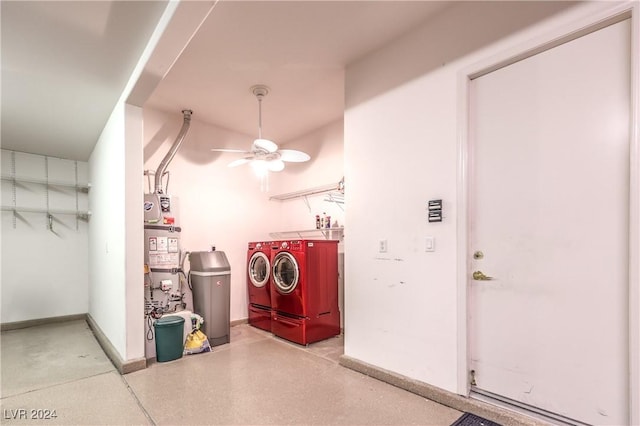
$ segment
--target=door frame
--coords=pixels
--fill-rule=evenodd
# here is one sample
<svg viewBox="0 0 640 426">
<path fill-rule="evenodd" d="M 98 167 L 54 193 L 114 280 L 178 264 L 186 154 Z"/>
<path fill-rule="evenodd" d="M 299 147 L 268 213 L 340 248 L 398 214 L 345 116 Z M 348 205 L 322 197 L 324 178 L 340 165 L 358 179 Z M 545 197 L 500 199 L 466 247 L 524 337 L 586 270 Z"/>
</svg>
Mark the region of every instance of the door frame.
<svg viewBox="0 0 640 426">
<path fill-rule="evenodd" d="M 457 226 L 457 320 L 458 324 L 457 341 L 457 393 L 466 396 L 470 396 L 469 364 L 470 366 L 468 315 L 469 310 L 468 293 L 468 283 L 469 225 L 472 213 L 469 208 L 468 193 L 470 174 L 469 152 L 470 142 L 469 128 L 470 116 L 469 106 L 470 84 L 473 79 L 625 19 L 630 18 L 631 22 L 630 141 L 629 256 L 629 412 L 630 424 L 640 424 L 640 194 L 640 143 L 639 139 L 640 85 L 640 65 L 639 61 L 640 39 L 640 2 L 613 3 L 593 5 L 580 18 L 558 26 L 555 30 L 546 31 L 533 39 L 462 69 L 458 74 L 457 88 L 458 98 L 457 107 L 458 115 Z"/>
</svg>

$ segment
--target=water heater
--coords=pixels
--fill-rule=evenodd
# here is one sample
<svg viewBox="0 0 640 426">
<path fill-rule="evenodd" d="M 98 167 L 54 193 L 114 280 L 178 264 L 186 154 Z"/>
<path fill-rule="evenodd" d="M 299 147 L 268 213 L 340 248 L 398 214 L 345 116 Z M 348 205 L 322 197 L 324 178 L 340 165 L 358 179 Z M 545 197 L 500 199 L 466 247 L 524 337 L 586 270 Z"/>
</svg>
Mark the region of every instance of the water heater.
<svg viewBox="0 0 640 426">
<path fill-rule="evenodd" d="M 164 315 L 185 313 L 193 310 L 193 298 L 181 265 L 183 260 L 181 241 L 181 230 L 179 216 L 179 205 L 177 197 L 165 193 L 168 189 L 162 187 L 162 177 L 169 174 L 166 169 L 185 137 L 189 127 L 192 111 L 184 110 L 184 123 L 177 138 L 155 173 L 145 172 L 147 176 L 155 175 L 155 183 L 152 189 L 149 183 L 149 193 L 144 194 L 144 297 L 144 310 L 146 325 L 146 337 L 145 352 L 146 358 L 153 358 L 155 354 L 155 341 L 153 322 Z M 190 319 L 185 327 L 190 328 Z"/>
</svg>

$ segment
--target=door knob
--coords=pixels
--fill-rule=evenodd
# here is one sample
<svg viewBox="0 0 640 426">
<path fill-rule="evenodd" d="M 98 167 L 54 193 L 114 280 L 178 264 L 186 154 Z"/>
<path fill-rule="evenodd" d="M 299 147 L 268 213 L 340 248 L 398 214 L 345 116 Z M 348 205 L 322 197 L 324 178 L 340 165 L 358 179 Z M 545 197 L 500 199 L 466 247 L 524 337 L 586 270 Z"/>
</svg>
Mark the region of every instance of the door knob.
<svg viewBox="0 0 640 426">
<path fill-rule="evenodd" d="M 473 279 L 479 281 L 485 281 L 492 280 L 495 278 L 488 276 L 486 276 L 483 272 L 479 271 L 475 271 L 472 275 Z"/>
</svg>

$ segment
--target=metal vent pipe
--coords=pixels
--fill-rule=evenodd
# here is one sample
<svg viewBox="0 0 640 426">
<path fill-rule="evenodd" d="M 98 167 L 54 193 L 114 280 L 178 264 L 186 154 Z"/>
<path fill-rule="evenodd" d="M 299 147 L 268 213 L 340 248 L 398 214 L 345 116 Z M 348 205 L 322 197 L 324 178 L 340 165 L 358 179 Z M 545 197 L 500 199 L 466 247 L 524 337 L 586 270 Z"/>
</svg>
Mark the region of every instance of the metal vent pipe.
<svg viewBox="0 0 640 426">
<path fill-rule="evenodd" d="M 182 110 L 184 121 L 179 133 L 176 139 L 170 149 L 161 162 L 155 173 L 155 188 L 154 193 L 163 194 L 162 185 L 162 176 L 184 140 L 185 137 L 190 126 L 191 116 L 193 114 L 192 110 Z"/>
</svg>

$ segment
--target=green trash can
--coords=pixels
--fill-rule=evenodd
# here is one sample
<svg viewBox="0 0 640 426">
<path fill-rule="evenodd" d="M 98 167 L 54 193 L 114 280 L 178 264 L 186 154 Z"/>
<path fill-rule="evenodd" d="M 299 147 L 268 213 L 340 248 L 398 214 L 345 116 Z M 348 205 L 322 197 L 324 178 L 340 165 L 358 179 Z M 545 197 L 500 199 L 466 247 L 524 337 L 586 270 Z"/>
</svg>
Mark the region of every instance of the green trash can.
<svg viewBox="0 0 640 426">
<path fill-rule="evenodd" d="M 156 358 L 157 362 L 163 362 L 170 361 L 181 358 L 183 354 L 184 338 L 184 318 L 177 316 L 163 316 L 154 323 L 156 351 Z"/>
</svg>

